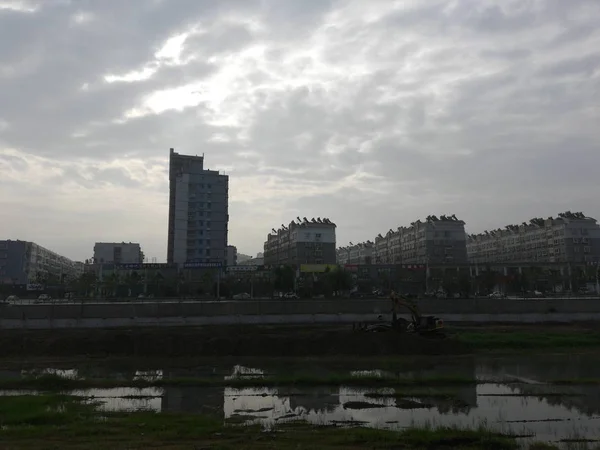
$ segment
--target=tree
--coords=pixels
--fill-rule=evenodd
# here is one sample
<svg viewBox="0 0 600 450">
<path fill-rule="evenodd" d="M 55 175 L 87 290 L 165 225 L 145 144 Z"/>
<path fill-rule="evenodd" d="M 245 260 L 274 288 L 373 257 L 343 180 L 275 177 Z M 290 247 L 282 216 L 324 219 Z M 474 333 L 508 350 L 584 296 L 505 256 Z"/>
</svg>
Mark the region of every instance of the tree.
<svg viewBox="0 0 600 450">
<path fill-rule="evenodd" d="M 164 277 L 161 272 L 157 271 L 153 275 L 152 279 L 154 287 L 154 294 L 158 296 L 159 295 L 161 295 L 161 289 L 164 279 Z"/>
<path fill-rule="evenodd" d="M 458 285 L 459 291 L 461 295 L 467 298 L 469 298 L 471 291 L 471 282 L 470 278 L 468 274 L 463 273 L 459 275 Z"/>
<path fill-rule="evenodd" d="M 93 290 L 96 285 L 97 279 L 96 274 L 92 272 L 85 272 L 78 277 L 68 281 L 68 290 L 76 295 L 81 296 L 87 296 L 91 294 Z"/>
<path fill-rule="evenodd" d="M 104 293 L 108 292 L 110 297 L 111 296 L 116 296 L 116 291 L 118 286 L 120 282 L 120 277 L 115 271 L 104 278 L 104 282 L 103 284 L 105 288 L 106 292 Z"/>
<path fill-rule="evenodd" d="M 329 279 L 330 285 L 334 293 L 338 294 L 342 291 L 346 291 L 351 289 L 352 285 L 352 279 L 350 274 L 338 266 L 334 270 L 327 272 L 327 276 Z"/>
<path fill-rule="evenodd" d="M 275 290 L 282 292 L 288 292 L 293 290 L 294 288 L 295 275 L 294 270 L 291 266 L 281 266 L 276 268 L 274 274 L 275 275 L 274 286 Z"/>
</svg>

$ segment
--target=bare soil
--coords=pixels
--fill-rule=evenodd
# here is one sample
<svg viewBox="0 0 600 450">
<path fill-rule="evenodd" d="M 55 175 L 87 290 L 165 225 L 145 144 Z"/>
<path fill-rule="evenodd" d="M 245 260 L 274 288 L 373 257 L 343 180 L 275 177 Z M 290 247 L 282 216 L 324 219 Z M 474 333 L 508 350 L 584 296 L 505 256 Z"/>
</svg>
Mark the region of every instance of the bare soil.
<svg viewBox="0 0 600 450">
<path fill-rule="evenodd" d="M 30 356 L 35 357 L 118 356 L 165 357 L 206 356 L 253 356 L 284 357 L 341 355 L 354 356 L 421 355 L 469 354 L 468 346 L 450 339 L 434 339 L 390 331 L 375 333 L 353 331 L 350 326 L 214 326 L 191 328 L 158 328 L 79 330 L 0 330 L 0 358 Z"/>
</svg>

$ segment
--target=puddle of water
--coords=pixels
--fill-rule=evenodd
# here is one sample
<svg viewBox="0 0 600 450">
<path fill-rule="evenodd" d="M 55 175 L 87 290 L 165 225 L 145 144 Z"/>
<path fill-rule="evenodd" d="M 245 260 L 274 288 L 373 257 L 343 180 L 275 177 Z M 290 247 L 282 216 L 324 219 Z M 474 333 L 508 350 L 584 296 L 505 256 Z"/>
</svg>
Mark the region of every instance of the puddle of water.
<svg viewBox="0 0 600 450">
<path fill-rule="evenodd" d="M 71 378 L 116 378 L 155 380 L 177 377 L 215 377 L 219 379 L 262 378 L 267 374 L 286 374 L 295 373 L 323 375 L 343 373 L 358 377 L 401 377 L 456 376 L 473 377 L 488 383 L 470 386 L 437 387 L 430 396 L 394 398 L 394 389 L 317 388 L 251 388 L 243 389 L 208 387 L 171 386 L 163 388 L 134 389 L 130 388 L 80 390 L 70 393 L 98 403 L 102 411 L 128 411 L 145 410 L 179 412 L 210 413 L 238 423 L 259 423 L 266 427 L 282 422 L 301 419 L 317 424 L 361 425 L 389 429 L 399 429 L 412 426 L 444 426 L 477 427 L 483 424 L 497 431 L 536 436 L 536 440 L 557 442 L 563 439 L 600 439 L 600 389 L 596 386 L 552 386 L 546 382 L 557 379 L 600 378 L 600 355 L 590 356 L 552 355 L 537 357 L 527 356 L 521 357 L 461 359 L 453 363 L 446 359 L 437 365 L 435 357 L 427 360 L 422 369 L 411 365 L 385 370 L 337 364 L 329 366 L 321 361 L 305 367 L 299 364 L 292 369 L 274 364 L 259 368 L 243 365 L 209 364 L 198 368 L 132 370 L 125 372 L 107 371 L 103 368 L 67 369 L 47 368 L 23 371 L 0 371 L 0 379 L 51 374 Z M 0 395 L 37 394 L 31 391 L 4 391 Z M 453 392 L 450 398 L 440 398 L 439 391 Z"/>
<path fill-rule="evenodd" d="M 484 425 L 496 431 L 534 437 L 538 440 L 553 442 L 574 437 L 596 439 L 600 436 L 600 416 L 589 416 L 574 408 L 551 404 L 545 398 L 516 396 L 517 388 L 498 384 L 484 384 L 469 389 L 475 390 L 475 397 L 468 393 L 460 399 L 465 406 L 453 409 L 441 404 L 438 398 L 413 398 L 407 397 L 398 399 L 389 397 L 374 398 L 368 394 L 374 391 L 343 388 L 302 396 L 289 396 L 280 390 L 274 389 L 263 390 L 226 388 L 224 394 L 224 418 L 234 418 L 241 413 L 248 416 L 247 423 L 258 423 L 268 426 L 285 421 L 302 419 L 315 424 L 361 424 L 378 428 L 397 429 L 414 426 L 421 427 L 425 426 L 476 427 Z M 390 394 L 389 390 L 377 392 Z"/>
<path fill-rule="evenodd" d="M 264 378 L 265 374 L 263 370 L 254 368 L 247 367 L 240 365 L 235 365 L 232 374 L 224 377 L 225 380 L 240 379 L 242 378 L 247 379 L 257 379 Z"/>
<path fill-rule="evenodd" d="M 360 425 L 385 429 L 402 429 L 408 427 L 440 426 L 477 428 L 482 425 L 499 432 L 512 433 L 538 440 L 556 443 L 565 439 L 598 439 L 600 435 L 600 415 L 587 415 L 574 405 L 565 405 L 555 397 L 545 398 L 540 386 L 534 386 L 535 393 L 527 391 L 532 386 L 489 383 L 459 388 L 453 387 L 453 398 L 423 397 L 394 397 L 395 389 L 358 389 L 346 387 L 332 388 L 243 388 L 189 387 L 92 389 L 73 391 L 69 394 L 83 397 L 89 402 L 97 402 L 101 411 L 168 411 L 209 412 L 220 415 L 226 420 L 238 423 L 260 424 L 267 428 L 289 421 L 304 420 L 314 424 Z M 15 395 L 36 394 L 32 391 L 0 391 L 0 395 Z"/>
<path fill-rule="evenodd" d="M 134 380 L 157 381 L 163 379 L 163 370 L 138 370 L 133 377 L 133 381 Z"/>
<path fill-rule="evenodd" d="M 20 375 L 23 377 L 38 377 L 48 375 L 58 376 L 59 377 L 69 379 L 79 379 L 80 377 L 77 369 L 65 369 L 45 368 L 40 369 L 22 370 Z"/>
</svg>

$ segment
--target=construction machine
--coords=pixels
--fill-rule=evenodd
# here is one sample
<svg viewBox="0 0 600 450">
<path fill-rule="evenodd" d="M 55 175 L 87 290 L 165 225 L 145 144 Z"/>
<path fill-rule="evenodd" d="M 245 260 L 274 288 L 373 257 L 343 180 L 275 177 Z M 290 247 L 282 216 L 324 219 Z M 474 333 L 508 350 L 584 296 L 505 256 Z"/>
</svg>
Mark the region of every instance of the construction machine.
<svg viewBox="0 0 600 450">
<path fill-rule="evenodd" d="M 380 323 L 368 325 L 362 324 L 355 324 L 354 328 L 363 331 L 386 331 L 391 329 L 402 332 L 415 333 L 437 337 L 443 337 L 443 332 L 444 324 L 443 320 L 435 316 L 423 316 L 417 306 L 417 305 L 407 299 L 401 297 L 392 291 L 390 298 L 392 305 L 392 319 L 391 323 Z M 412 316 L 410 321 L 398 317 L 398 313 L 403 308 L 408 310 Z"/>
</svg>

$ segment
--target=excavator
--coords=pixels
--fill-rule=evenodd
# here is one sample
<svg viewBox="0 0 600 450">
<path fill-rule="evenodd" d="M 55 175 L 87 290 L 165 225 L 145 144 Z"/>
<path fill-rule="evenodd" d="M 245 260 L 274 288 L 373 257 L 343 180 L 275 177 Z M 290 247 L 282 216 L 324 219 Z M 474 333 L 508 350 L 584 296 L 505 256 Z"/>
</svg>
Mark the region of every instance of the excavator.
<svg viewBox="0 0 600 450">
<path fill-rule="evenodd" d="M 423 335 L 428 335 L 434 337 L 444 337 L 443 331 L 444 325 L 443 320 L 435 316 L 423 316 L 417 306 L 410 301 L 401 297 L 392 291 L 390 298 L 392 305 L 392 323 L 380 323 L 368 325 L 366 324 L 355 324 L 353 328 L 362 331 L 370 331 L 374 332 L 392 330 L 401 332 L 416 333 Z M 401 308 L 408 309 L 411 315 L 411 320 L 407 321 L 398 317 L 398 313 Z"/>
</svg>

